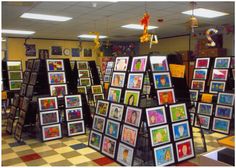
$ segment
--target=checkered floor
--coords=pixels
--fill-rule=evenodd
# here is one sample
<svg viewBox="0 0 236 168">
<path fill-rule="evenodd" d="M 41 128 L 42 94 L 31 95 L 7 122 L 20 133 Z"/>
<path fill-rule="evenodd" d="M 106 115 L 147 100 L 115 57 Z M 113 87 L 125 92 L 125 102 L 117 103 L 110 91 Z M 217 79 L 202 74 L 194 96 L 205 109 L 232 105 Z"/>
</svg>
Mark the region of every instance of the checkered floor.
<svg viewBox="0 0 236 168">
<path fill-rule="evenodd" d="M 8 135 L 5 131 L 5 122 L 3 122 L 2 129 L 2 166 L 70 166 L 74 165 L 79 166 L 119 166 L 119 164 L 101 154 L 94 150 L 88 147 L 88 130 L 86 135 L 71 137 L 64 137 L 63 139 L 46 142 L 42 142 L 37 138 L 27 136 L 23 135 L 24 142 L 18 143 L 14 139 L 13 135 Z M 216 140 L 226 136 L 218 133 L 213 133 L 211 134 L 205 134 L 208 151 L 212 150 L 219 146 Z M 195 150 L 197 154 L 201 153 L 202 147 L 203 147 L 200 134 L 199 129 L 195 128 L 193 130 L 194 134 Z M 199 165 L 199 161 L 198 156 L 196 158 L 182 163 L 176 166 L 195 166 Z"/>
</svg>

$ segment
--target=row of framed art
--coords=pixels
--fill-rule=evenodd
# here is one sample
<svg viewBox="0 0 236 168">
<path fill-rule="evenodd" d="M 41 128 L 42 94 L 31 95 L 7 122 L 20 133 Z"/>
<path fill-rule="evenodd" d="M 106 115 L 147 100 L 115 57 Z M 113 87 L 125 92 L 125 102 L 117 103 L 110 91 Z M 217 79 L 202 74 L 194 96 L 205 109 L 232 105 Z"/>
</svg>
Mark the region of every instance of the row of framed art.
<svg viewBox="0 0 236 168">
<path fill-rule="evenodd" d="M 20 61 L 8 61 L 6 62 L 7 68 L 8 82 L 9 86 L 9 90 L 19 90 L 21 85 L 23 81 L 22 78 L 23 80 L 22 69 L 22 62 Z"/>
</svg>

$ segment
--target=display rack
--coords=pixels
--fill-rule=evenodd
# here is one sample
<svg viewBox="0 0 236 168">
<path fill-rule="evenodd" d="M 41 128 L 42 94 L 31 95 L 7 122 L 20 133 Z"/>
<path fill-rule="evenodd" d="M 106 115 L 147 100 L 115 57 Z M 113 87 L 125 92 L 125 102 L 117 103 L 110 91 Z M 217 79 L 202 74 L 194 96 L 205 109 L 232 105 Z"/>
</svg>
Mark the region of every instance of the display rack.
<svg viewBox="0 0 236 168">
<path fill-rule="evenodd" d="M 99 99 L 102 100 L 105 98 L 104 95 L 103 89 L 102 85 L 92 85 L 91 87 L 92 97 L 93 95 L 94 106 L 96 106 L 97 99 L 98 101 Z"/>
<path fill-rule="evenodd" d="M 107 62 L 105 71 L 104 76 L 104 81 L 103 79 L 104 83 L 110 84 L 111 80 L 112 75 L 111 77 L 113 71 L 114 63 L 113 61 L 108 61 L 110 62 Z"/>
</svg>

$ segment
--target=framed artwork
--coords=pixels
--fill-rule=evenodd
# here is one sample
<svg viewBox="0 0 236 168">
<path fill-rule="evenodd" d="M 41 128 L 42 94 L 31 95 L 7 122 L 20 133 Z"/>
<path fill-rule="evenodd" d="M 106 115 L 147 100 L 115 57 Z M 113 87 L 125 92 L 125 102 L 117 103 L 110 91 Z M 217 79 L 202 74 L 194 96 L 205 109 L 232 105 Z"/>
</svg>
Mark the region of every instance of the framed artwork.
<svg viewBox="0 0 236 168">
<path fill-rule="evenodd" d="M 117 139 L 119 134 L 120 124 L 119 122 L 116 122 L 112 120 L 108 119 L 106 125 L 106 127 L 105 134 L 116 139 Z"/>
<path fill-rule="evenodd" d="M 78 48 L 71 48 L 72 57 L 80 57 L 80 49 Z"/>
<path fill-rule="evenodd" d="M 196 115 L 195 120 L 195 124 L 193 124 L 197 127 L 201 127 L 200 126 L 202 127 L 200 128 L 209 129 L 210 123 L 210 116 L 198 115 L 198 119 Z"/>
<path fill-rule="evenodd" d="M 136 89 L 140 90 L 142 89 L 143 77 L 143 73 L 129 73 L 128 82 L 127 88 L 130 89 Z"/>
<path fill-rule="evenodd" d="M 124 109 L 124 105 L 112 103 L 111 102 L 109 114 L 109 118 L 120 121 L 122 120 Z"/>
<path fill-rule="evenodd" d="M 29 84 L 34 85 L 36 84 L 37 78 L 37 73 L 36 72 L 32 72 L 30 76 L 30 79 Z"/>
<path fill-rule="evenodd" d="M 113 72 L 112 80 L 111 85 L 111 86 L 118 87 L 124 87 L 125 78 L 126 74 L 125 73 L 117 72 Z"/>
<path fill-rule="evenodd" d="M 81 95 L 67 95 L 69 96 L 65 96 L 65 107 L 68 108 L 78 107 L 82 106 L 82 102 Z"/>
<path fill-rule="evenodd" d="M 21 109 L 25 111 L 28 111 L 29 104 L 30 102 L 29 98 L 25 97 L 24 97 Z"/>
<path fill-rule="evenodd" d="M 116 57 L 115 66 L 114 67 L 114 71 L 126 71 L 128 66 L 129 58 L 130 57 Z"/>
<path fill-rule="evenodd" d="M 233 68 L 234 70 L 235 66 L 235 57 L 233 57 L 235 56 L 231 57 L 230 68 Z"/>
<path fill-rule="evenodd" d="M 164 166 L 172 164 L 175 162 L 173 148 L 172 144 L 169 144 L 167 145 L 154 148 L 154 152 L 155 164 L 157 166 Z"/>
<path fill-rule="evenodd" d="M 205 86 L 205 80 L 192 80 L 191 87 L 191 89 L 199 90 L 200 92 L 204 92 Z"/>
<path fill-rule="evenodd" d="M 67 85 L 65 84 L 62 84 L 58 85 L 50 85 L 50 92 L 51 96 L 55 96 L 59 97 L 59 98 L 64 96 L 68 94 L 67 87 Z"/>
<path fill-rule="evenodd" d="M 60 60 L 52 59 L 48 59 L 46 60 L 47 62 L 47 70 L 50 71 L 64 71 L 64 63 L 62 59 Z"/>
<path fill-rule="evenodd" d="M 116 102 L 119 103 L 120 102 L 121 94 L 122 89 L 121 88 L 117 88 L 109 87 L 109 90 L 107 99 L 110 101 Z"/>
<path fill-rule="evenodd" d="M 83 51 L 84 57 L 92 57 L 93 55 L 92 49 L 90 48 L 84 48 Z"/>
<path fill-rule="evenodd" d="M 227 119 L 231 119 L 232 117 L 233 107 L 226 106 L 220 105 L 216 105 L 215 116 L 218 117 Z"/>
<path fill-rule="evenodd" d="M 101 100 L 98 100 L 97 103 L 96 110 L 96 114 L 98 114 L 102 116 L 105 116 L 106 117 L 108 112 L 109 104 L 109 102 Z"/>
<path fill-rule="evenodd" d="M 123 126 L 121 140 L 123 142 L 134 147 L 136 146 L 137 137 L 138 133 L 138 129 L 134 127 L 129 126 L 125 124 Z"/>
<path fill-rule="evenodd" d="M 19 104 L 20 99 L 20 95 L 18 94 L 14 94 L 13 104 L 14 106 L 18 106 Z M 11 107 L 13 107 L 12 105 Z"/>
<path fill-rule="evenodd" d="M 24 81 L 21 80 L 11 80 L 13 81 L 9 81 L 9 86 L 10 90 L 20 90 L 22 82 Z"/>
<path fill-rule="evenodd" d="M 31 98 L 33 96 L 33 92 L 34 86 L 32 85 L 28 85 L 26 95 L 26 97 L 30 97 Z"/>
<path fill-rule="evenodd" d="M 7 70 L 10 71 L 21 71 L 22 69 L 21 61 L 7 61 Z"/>
<path fill-rule="evenodd" d="M 92 127 L 93 129 L 102 133 L 104 132 L 105 122 L 105 118 L 103 117 L 101 117 L 97 115 L 95 115 L 93 119 L 93 126 Z"/>
<path fill-rule="evenodd" d="M 18 93 L 22 96 L 24 96 L 26 94 L 27 88 L 27 84 L 22 84 L 21 86 L 20 93 Z"/>
<path fill-rule="evenodd" d="M 215 59 L 214 68 L 225 68 L 225 69 L 229 68 L 230 64 L 230 57 L 216 57 Z"/>
<path fill-rule="evenodd" d="M 226 82 L 224 81 L 225 82 L 221 81 L 211 81 L 210 86 L 209 93 L 213 93 L 224 92 L 225 90 L 225 88 Z"/>
<path fill-rule="evenodd" d="M 36 55 L 36 45 L 34 44 L 24 44 L 25 46 L 26 52 L 25 50 L 26 54 L 25 52 L 26 56 L 31 57 L 35 57 Z"/>
<path fill-rule="evenodd" d="M 212 80 L 227 80 L 228 73 L 228 69 L 213 69 L 212 78 Z"/>
<path fill-rule="evenodd" d="M 149 95 L 151 91 L 151 86 L 149 85 L 143 85 L 143 89 L 142 94 L 147 95 Z"/>
<path fill-rule="evenodd" d="M 160 107 L 146 108 L 147 123 L 149 127 L 153 126 L 162 125 L 160 124 L 165 124 L 167 122 L 166 118 L 166 114 L 165 107 L 163 106 L 158 106 Z"/>
<path fill-rule="evenodd" d="M 37 72 L 39 71 L 40 65 L 40 60 L 34 60 L 33 69 L 32 71 Z"/>
<path fill-rule="evenodd" d="M 193 101 L 198 101 L 198 97 L 199 91 L 197 90 L 189 90 L 190 96 L 190 100 Z"/>
<path fill-rule="evenodd" d="M 52 124 L 59 123 L 59 115 L 58 110 L 54 110 L 56 111 L 47 111 L 38 113 L 40 114 L 40 125 L 47 125 Z"/>
<path fill-rule="evenodd" d="M 15 106 L 11 106 L 10 110 L 10 114 L 14 117 L 16 116 L 16 111 L 17 111 Z"/>
<path fill-rule="evenodd" d="M 80 78 L 89 78 L 90 77 L 89 72 L 89 70 L 78 70 L 79 79 Z"/>
<path fill-rule="evenodd" d="M 158 100 L 159 105 L 167 104 L 171 104 L 175 103 L 175 100 L 174 89 L 165 89 L 161 90 L 157 90 L 157 94 Z"/>
<path fill-rule="evenodd" d="M 234 79 L 235 81 L 235 69 L 232 69 L 233 80 Z"/>
<path fill-rule="evenodd" d="M 181 141 L 176 143 L 176 148 L 177 158 L 178 162 L 188 159 L 192 157 L 194 157 L 194 152 L 192 139 L 186 139 L 188 140 Z"/>
<path fill-rule="evenodd" d="M 38 98 L 39 110 L 40 111 L 54 110 L 58 109 L 57 98 L 55 97 L 45 97 L 41 98 Z"/>
<path fill-rule="evenodd" d="M 233 106 L 234 102 L 234 97 L 235 99 L 234 94 L 230 93 L 219 93 L 218 95 L 217 104 L 219 104 Z"/>
<path fill-rule="evenodd" d="M 83 119 L 83 112 L 82 108 L 73 108 L 71 109 L 67 109 L 65 110 L 66 114 L 66 121 L 71 121 Z"/>
<path fill-rule="evenodd" d="M 77 66 L 78 70 L 85 70 L 89 69 L 88 62 L 84 61 L 77 61 Z"/>
<path fill-rule="evenodd" d="M 24 73 L 23 82 L 24 83 L 28 83 L 30 78 L 30 72 L 25 71 Z"/>
<path fill-rule="evenodd" d="M 50 84 L 57 84 L 66 83 L 66 81 L 65 72 L 48 72 L 49 85 Z"/>
<path fill-rule="evenodd" d="M 131 72 L 144 72 L 146 71 L 147 57 L 148 56 L 140 56 L 136 57 L 133 57 L 131 68 Z"/>
<path fill-rule="evenodd" d="M 20 112 L 18 123 L 23 126 L 25 121 L 26 112 L 22 110 Z"/>
<path fill-rule="evenodd" d="M 193 79 L 199 79 L 202 80 L 200 79 L 205 80 L 207 77 L 207 69 L 194 69 Z"/>
<path fill-rule="evenodd" d="M 49 50 L 45 49 L 39 49 L 38 52 L 39 59 L 48 59 L 49 57 Z"/>
<path fill-rule="evenodd" d="M 167 58 L 166 56 L 150 56 L 151 68 L 153 72 L 158 71 L 169 71 L 168 65 Z"/>
<path fill-rule="evenodd" d="M 209 68 L 209 66 L 210 58 L 197 58 L 196 61 L 195 68 Z"/>
<path fill-rule="evenodd" d="M 230 129 L 229 131 L 230 125 L 230 120 L 222 119 L 218 118 L 214 118 L 213 120 L 213 124 L 212 129 L 214 131 L 220 132 L 225 134 L 229 134 Z"/>
<path fill-rule="evenodd" d="M 92 94 L 99 94 L 103 93 L 102 86 L 103 85 L 93 85 L 92 87 L 91 85 Z"/>
<path fill-rule="evenodd" d="M 61 126 L 60 124 L 53 124 L 55 125 L 50 125 L 42 126 L 42 129 L 43 141 L 53 140 L 54 139 L 58 139 L 62 137 Z"/>
<path fill-rule="evenodd" d="M 132 166 L 133 164 L 133 156 L 134 148 L 132 148 L 122 143 L 119 143 L 119 145 L 117 157 L 117 161 L 122 164 L 126 166 Z"/>
<path fill-rule="evenodd" d="M 79 121 L 67 122 L 68 136 L 72 136 L 77 135 L 85 134 L 85 132 L 84 121 L 83 120 Z"/>
<path fill-rule="evenodd" d="M 17 141 L 20 141 L 21 139 L 22 132 L 23 126 L 19 124 L 17 124 L 15 130 L 15 137 Z"/>
<path fill-rule="evenodd" d="M 182 103 L 178 104 L 170 105 L 169 107 L 171 119 L 172 122 L 175 122 L 184 120 L 188 119 L 187 116 L 186 104 L 185 103 Z"/>
<path fill-rule="evenodd" d="M 90 146 L 97 150 L 100 150 L 102 142 L 102 134 L 99 133 L 92 130 L 91 129 L 89 141 L 89 146 Z"/>
<path fill-rule="evenodd" d="M 128 90 L 125 91 L 124 104 L 125 104 L 133 106 L 138 106 L 139 104 L 140 91 Z"/>
<path fill-rule="evenodd" d="M 51 55 L 62 55 L 62 47 L 60 46 L 52 46 L 51 49 Z"/>
<path fill-rule="evenodd" d="M 190 122 L 192 127 L 194 125 L 194 121 L 195 115 L 194 113 L 190 113 Z"/>
<path fill-rule="evenodd" d="M 80 81 L 80 85 L 85 86 L 91 86 L 91 79 L 89 78 L 80 78 L 79 81 Z"/>
<path fill-rule="evenodd" d="M 102 149 L 102 153 L 112 158 L 116 157 L 115 156 L 116 144 L 116 140 L 110 138 L 106 136 L 104 136 L 103 140 Z"/>
<path fill-rule="evenodd" d="M 34 61 L 34 59 L 28 59 L 27 62 L 26 67 L 26 71 L 31 71 L 33 67 Z"/>
<path fill-rule="evenodd" d="M 94 94 L 93 97 L 95 104 L 97 101 L 98 100 L 104 100 L 104 94 Z"/>
<path fill-rule="evenodd" d="M 77 86 L 77 91 L 78 93 L 82 93 L 87 94 L 87 90 L 86 86 Z"/>
<path fill-rule="evenodd" d="M 12 134 L 13 124 L 13 119 L 10 118 L 12 117 L 8 117 L 7 121 L 7 125 L 6 130 L 9 134 Z"/>
<path fill-rule="evenodd" d="M 112 69 L 108 69 L 108 67 L 105 72 L 105 74 L 109 74 L 110 75 L 112 71 Z"/>
<path fill-rule="evenodd" d="M 162 125 L 164 126 L 159 126 L 150 128 L 151 142 L 152 146 L 155 146 L 163 144 L 170 142 L 170 136 L 169 129 L 168 125 Z"/>
<path fill-rule="evenodd" d="M 155 89 L 161 89 L 168 88 L 172 87 L 171 79 L 170 77 L 170 73 L 168 72 L 164 72 L 162 73 L 153 73 L 153 78 Z"/>
<path fill-rule="evenodd" d="M 110 62 L 112 61 L 108 62 L 107 61 L 107 66 L 105 67 L 109 68 L 113 68 L 114 64 L 114 62 Z"/>
<path fill-rule="evenodd" d="M 104 82 L 110 82 L 110 75 L 104 75 Z"/>
<path fill-rule="evenodd" d="M 125 123 L 128 124 L 138 127 L 140 126 L 140 122 L 142 114 L 142 109 L 133 107 L 127 106 L 125 119 Z"/>
<path fill-rule="evenodd" d="M 197 102 L 191 102 L 192 107 L 191 107 L 187 110 L 189 110 L 189 112 L 195 113 L 196 112 Z"/>
<path fill-rule="evenodd" d="M 198 105 L 197 113 L 211 116 L 212 114 L 213 108 L 213 104 L 199 102 Z"/>
<path fill-rule="evenodd" d="M 190 137 L 189 125 L 188 120 L 187 121 L 175 123 L 176 124 L 172 124 L 172 128 L 175 142 L 176 141 L 180 140 Z"/>
<path fill-rule="evenodd" d="M 8 71 L 9 80 L 21 80 L 22 78 L 22 71 Z M 26 72 L 25 71 L 25 73 L 26 73 Z M 25 78 L 25 77 L 24 76 L 24 78 Z"/>
</svg>

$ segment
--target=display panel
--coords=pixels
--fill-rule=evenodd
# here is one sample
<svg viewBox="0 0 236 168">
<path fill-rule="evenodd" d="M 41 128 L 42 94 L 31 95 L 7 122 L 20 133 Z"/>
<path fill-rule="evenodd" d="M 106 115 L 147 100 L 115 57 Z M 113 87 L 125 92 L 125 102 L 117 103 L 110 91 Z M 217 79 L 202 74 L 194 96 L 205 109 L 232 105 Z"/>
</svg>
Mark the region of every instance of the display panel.
<svg viewBox="0 0 236 168">
<path fill-rule="evenodd" d="M 147 57 L 148 56 L 141 56 L 137 57 L 133 57 L 131 68 L 131 72 L 144 72 L 146 71 Z"/>
</svg>

